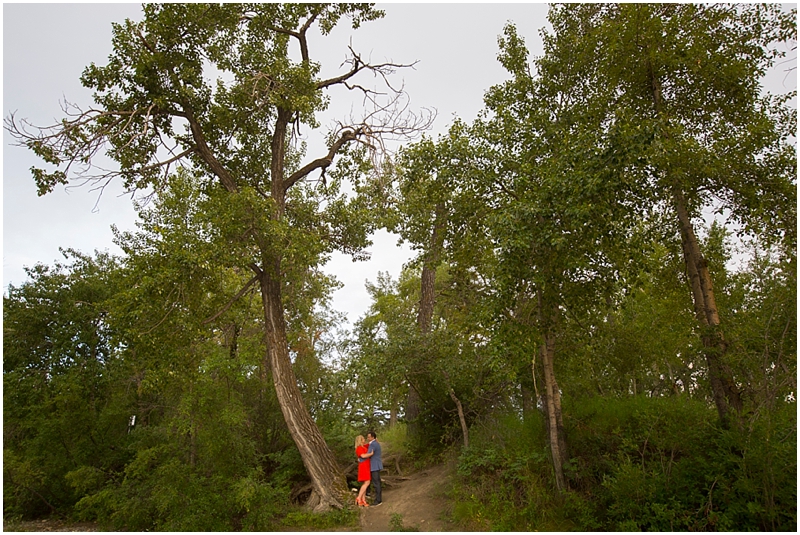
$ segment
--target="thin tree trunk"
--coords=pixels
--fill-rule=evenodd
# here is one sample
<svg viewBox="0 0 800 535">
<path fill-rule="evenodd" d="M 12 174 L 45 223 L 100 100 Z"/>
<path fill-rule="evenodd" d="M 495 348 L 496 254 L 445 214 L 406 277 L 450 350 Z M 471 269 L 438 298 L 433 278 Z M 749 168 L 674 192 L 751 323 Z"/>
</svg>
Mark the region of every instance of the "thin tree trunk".
<svg viewBox="0 0 800 535">
<path fill-rule="evenodd" d="M 464 412 L 463 407 L 461 402 L 456 395 L 452 387 L 449 390 L 449 395 L 456 405 L 459 417 L 462 432 L 464 448 L 469 448 L 469 430 L 467 426 Z"/>
<path fill-rule="evenodd" d="M 457 411 L 462 432 L 463 442 L 465 448 L 469 447 L 469 429 L 466 422 L 465 414 L 462 403 L 456 395 L 454 390 L 451 385 L 451 379 L 449 373 L 445 370 L 443 373 L 446 383 L 449 395 L 451 399 L 456 405 Z"/>
<path fill-rule="evenodd" d="M 413 440 L 419 439 L 420 431 L 419 419 L 421 400 L 418 391 L 409 379 L 408 384 L 408 389 L 406 401 L 405 419 L 407 423 L 407 435 Z"/>
<path fill-rule="evenodd" d="M 523 381 L 521 385 L 521 394 L 523 421 L 528 422 L 532 415 L 535 408 L 533 394 Z"/>
<path fill-rule="evenodd" d="M 189 396 L 191 400 L 191 405 L 189 417 L 190 417 L 189 428 L 189 463 L 192 468 L 195 468 L 196 464 L 196 437 L 197 433 L 195 419 L 195 412 L 196 402 L 193 393 L 193 382 L 189 382 Z"/>
<path fill-rule="evenodd" d="M 705 259 L 702 254 L 686 206 L 686 202 L 680 191 L 674 191 L 675 206 L 680 227 L 685 264 L 691 287 L 697 320 L 702 330 L 701 336 L 708 368 L 713 397 L 721 422 L 726 426 L 730 425 L 730 410 L 731 406 L 739 415 L 742 410 L 741 396 L 733 378 L 731 370 L 725 365 L 724 358 L 728 345 L 720 328 L 720 320 L 716 304 L 712 280 Z"/>
<path fill-rule="evenodd" d="M 561 407 L 560 391 L 554 374 L 555 338 L 554 326 L 555 320 L 555 314 L 549 314 L 549 317 L 545 317 L 545 306 L 539 293 L 539 322 L 543 338 L 540 350 L 545 387 L 544 398 L 549 442 L 557 489 L 560 493 L 567 489 L 563 470 L 563 466 L 568 459 Z"/>
<path fill-rule="evenodd" d="M 420 303 L 417 321 L 423 340 L 429 335 L 432 329 L 432 321 L 435 304 L 435 273 L 440 258 L 442 245 L 444 221 L 445 217 L 443 204 L 438 203 L 435 210 L 434 222 L 429 249 L 424 260 L 421 275 L 421 290 Z M 410 380 L 407 401 L 406 418 L 409 423 L 408 434 L 412 439 L 419 439 L 420 427 L 417 422 L 421 401 L 419 394 Z"/>
<path fill-rule="evenodd" d="M 720 328 L 720 322 L 711 277 L 692 226 L 683 192 L 678 187 L 674 187 L 672 193 L 680 228 L 685 263 L 692 291 L 697 319 L 703 332 L 702 339 L 714 401 L 723 426 L 728 427 L 730 423 L 729 410 L 731 405 L 739 415 L 742 410 L 741 398 L 730 370 L 724 363 L 724 355 L 727 349 L 727 344 Z M 650 79 L 655 115 L 667 122 L 666 118 L 662 116 L 663 104 L 663 90 L 661 82 L 654 69 L 652 63 L 648 60 L 647 66 Z M 669 138 L 669 134 L 666 130 L 664 136 Z"/>
<path fill-rule="evenodd" d="M 544 373 L 545 391 L 544 396 L 548 436 L 557 490 L 560 492 L 566 489 L 565 479 L 563 473 L 563 465 L 562 440 L 559 436 L 559 429 L 560 403 L 556 401 L 560 396 L 553 369 L 554 344 L 551 337 L 546 336 L 540 348 L 540 353 Z"/>
</svg>

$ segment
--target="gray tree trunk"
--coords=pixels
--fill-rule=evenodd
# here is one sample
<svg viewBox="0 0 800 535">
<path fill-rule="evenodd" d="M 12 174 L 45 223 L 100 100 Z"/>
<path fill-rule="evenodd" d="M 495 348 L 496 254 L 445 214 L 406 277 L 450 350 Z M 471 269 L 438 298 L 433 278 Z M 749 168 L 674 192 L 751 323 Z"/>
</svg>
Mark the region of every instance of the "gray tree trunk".
<svg viewBox="0 0 800 535">
<path fill-rule="evenodd" d="M 712 394 L 721 421 L 726 428 L 731 422 L 730 408 L 733 408 L 737 415 L 741 413 L 743 407 L 739 390 L 734 381 L 730 368 L 725 364 L 724 359 L 728 346 L 721 329 L 713 285 L 706 261 L 701 252 L 686 206 L 686 202 L 681 192 L 677 191 L 673 195 L 680 228 L 685 264 L 693 298 L 696 317 L 702 331 L 701 336 L 708 368 Z"/>
</svg>

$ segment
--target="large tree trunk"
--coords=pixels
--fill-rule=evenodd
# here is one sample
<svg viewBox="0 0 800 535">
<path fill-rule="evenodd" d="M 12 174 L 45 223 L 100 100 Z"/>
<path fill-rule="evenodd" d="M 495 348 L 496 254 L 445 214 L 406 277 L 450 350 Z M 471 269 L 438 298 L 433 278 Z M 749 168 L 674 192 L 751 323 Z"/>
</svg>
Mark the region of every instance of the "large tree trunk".
<svg viewBox="0 0 800 535">
<path fill-rule="evenodd" d="M 433 312 L 435 303 L 435 267 L 428 256 L 424 262 L 421 277 L 421 297 L 417 321 L 420 332 L 424 337 L 431 332 Z M 415 384 L 415 370 L 408 370 L 408 389 L 405 416 L 408 425 L 407 432 L 412 441 L 417 441 L 420 437 L 421 428 L 418 421 L 421 404 L 421 399 Z"/>
<path fill-rule="evenodd" d="M 419 394 L 416 389 L 411 380 L 408 380 L 408 389 L 406 401 L 405 415 L 405 419 L 407 423 L 407 433 L 410 439 L 415 440 L 419 438 L 420 434 L 420 427 L 418 419 L 419 418 L 421 401 Z"/>
<path fill-rule="evenodd" d="M 289 355 L 284 315 L 281 299 L 281 288 L 280 281 L 276 276 L 279 272 L 279 263 L 272 266 L 265 265 L 260 279 L 262 300 L 265 314 L 265 328 L 267 340 L 267 355 L 279 404 L 290 433 L 299 451 L 305 467 L 312 481 L 314 489 L 307 505 L 317 512 L 323 512 L 333 508 L 342 508 L 350 502 L 346 481 L 320 431 L 307 409 L 298 386 Z"/>
<path fill-rule="evenodd" d="M 279 404 L 290 434 L 298 449 L 314 488 L 307 504 L 314 512 L 323 512 L 333 508 L 339 509 L 350 503 L 346 480 L 318 427 L 310 415 L 300 392 L 289 354 L 281 287 L 281 263 L 282 255 L 271 246 L 260 243 L 262 257 L 259 278 L 265 321 L 265 331 L 267 342 L 267 355 Z M 278 107 L 278 115 L 272 141 L 271 168 L 271 196 L 275 203 L 275 212 L 271 215 L 278 220 L 284 218 L 286 189 L 284 181 L 284 161 L 286 146 L 287 126 L 293 114 L 287 110 Z"/>
<path fill-rule="evenodd" d="M 721 421 L 725 427 L 730 426 L 730 410 L 731 406 L 739 415 L 742 410 L 742 403 L 739 391 L 733 379 L 732 372 L 724 362 L 724 358 L 728 345 L 720 328 L 720 320 L 716 304 L 712 281 L 706 261 L 701 252 L 686 206 L 686 202 L 681 192 L 676 190 L 674 194 L 674 201 L 680 227 L 685 264 L 692 292 L 696 316 L 702 331 L 702 341 L 708 369 L 713 398 Z"/>
</svg>

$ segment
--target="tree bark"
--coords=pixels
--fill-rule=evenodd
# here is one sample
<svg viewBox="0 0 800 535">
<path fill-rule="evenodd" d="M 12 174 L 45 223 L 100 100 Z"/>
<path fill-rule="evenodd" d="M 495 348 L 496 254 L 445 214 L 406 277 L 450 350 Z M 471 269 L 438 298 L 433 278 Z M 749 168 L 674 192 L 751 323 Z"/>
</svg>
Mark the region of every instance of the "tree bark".
<svg viewBox="0 0 800 535">
<path fill-rule="evenodd" d="M 323 512 L 333 508 L 342 508 L 350 502 L 346 481 L 320 431 L 307 409 L 298 386 L 289 355 L 284 315 L 281 299 L 280 272 L 278 261 L 271 266 L 266 266 L 260 278 L 260 282 L 263 306 L 265 314 L 265 329 L 267 340 L 267 355 L 279 404 L 290 433 L 298 449 L 314 488 L 307 505 L 316 512 Z"/>
<path fill-rule="evenodd" d="M 434 221 L 429 248 L 424 260 L 421 275 L 421 292 L 419 309 L 417 321 L 423 340 L 429 335 L 432 329 L 432 321 L 435 303 L 435 278 L 436 268 L 439 262 L 443 240 L 443 230 L 445 222 L 444 205 L 438 202 L 435 209 Z M 409 423 L 408 430 L 409 437 L 415 440 L 419 438 L 420 427 L 416 421 L 419 415 L 421 400 L 418 392 L 409 380 L 409 389 L 407 400 L 406 418 Z"/>
<path fill-rule="evenodd" d="M 724 358 L 728 345 L 720 328 L 720 320 L 716 304 L 713 285 L 706 261 L 701 252 L 686 206 L 686 202 L 681 192 L 676 190 L 674 194 L 674 201 L 680 227 L 685 264 L 692 292 L 696 317 L 702 329 L 701 336 L 714 400 L 720 420 L 726 428 L 731 424 L 730 408 L 734 409 L 738 416 L 741 412 L 743 407 L 740 393 L 733 379 L 732 372 L 724 362 Z"/>
<path fill-rule="evenodd" d="M 554 330 L 555 316 L 551 314 L 546 314 L 540 293 L 539 300 L 539 320 L 543 338 L 540 348 L 545 390 L 543 394 L 545 407 L 548 437 L 551 453 L 557 490 L 561 493 L 567 489 L 563 468 L 568 459 L 561 407 L 560 391 L 555 377 L 554 368 L 555 346 L 555 334 Z"/>
<path fill-rule="evenodd" d="M 346 480 L 321 432 L 309 413 L 298 386 L 290 358 L 281 288 L 282 276 L 281 269 L 282 253 L 264 245 L 259 239 L 262 258 L 258 272 L 265 322 L 264 326 L 267 343 L 267 357 L 271 371 L 278 401 L 290 434 L 298 449 L 314 488 L 306 505 L 316 512 L 323 512 L 333 508 L 340 509 L 350 502 Z M 278 221 L 284 217 L 286 188 L 284 182 L 284 165 L 287 129 L 292 113 L 282 108 L 278 108 L 278 115 L 272 141 L 271 168 L 271 195 L 277 206 L 272 216 Z"/>
</svg>

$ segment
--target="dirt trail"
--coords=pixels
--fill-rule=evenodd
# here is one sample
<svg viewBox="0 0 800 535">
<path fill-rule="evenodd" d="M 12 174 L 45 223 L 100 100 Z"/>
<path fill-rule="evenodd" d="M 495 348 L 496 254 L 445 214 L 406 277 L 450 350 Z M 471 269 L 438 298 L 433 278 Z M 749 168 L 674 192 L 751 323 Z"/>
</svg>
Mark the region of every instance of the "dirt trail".
<svg viewBox="0 0 800 535">
<path fill-rule="evenodd" d="M 400 514 L 403 528 L 416 528 L 420 531 L 448 531 L 455 528 L 443 518 L 447 506 L 444 494 L 444 485 L 451 470 L 447 465 L 440 465 L 409 474 L 408 479 L 400 481 L 392 487 L 384 488 L 382 493 L 383 503 L 378 507 L 361 508 L 361 530 L 370 532 L 391 531 L 393 527 L 392 522 L 393 515 Z"/>
</svg>

